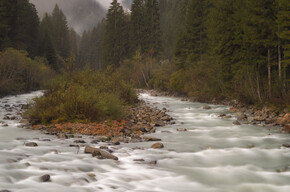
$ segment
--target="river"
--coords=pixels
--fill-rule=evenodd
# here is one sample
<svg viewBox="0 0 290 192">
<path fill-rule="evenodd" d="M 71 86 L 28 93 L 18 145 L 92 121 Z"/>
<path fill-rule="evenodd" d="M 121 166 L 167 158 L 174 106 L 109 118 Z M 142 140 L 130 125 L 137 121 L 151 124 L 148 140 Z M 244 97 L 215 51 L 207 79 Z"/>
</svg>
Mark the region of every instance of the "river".
<svg viewBox="0 0 290 192">
<path fill-rule="evenodd" d="M 72 138 L 65 140 L 59 139 L 54 136 L 45 135 L 40 132 L 21 128 L 19 122 L 21 104 L 25 104 L 30 99 L 41 94 L 41 92 L 34 92 L 29 94 L 7 97 L 0 99 L 0 146 L 0 191 L 5 189 L 14 192 L 96 192 L 100 191 L 111 192 L 254 192 L 290 192 L 290 148 L 280 147 L 285 143 L 289 143 L 289 135 L 280 134 L 275 127 L 262 127 L 250 125 L 232 125 L 233 119 L 222 119 L 218 117 L 218 113 L 229 113 L 228 106 L 210 105 L 212 110 L 203 110 L 203 103 L 193 103 L 170 97 L 153 97 L 147 94 L 143 94 L 139 96 L 151 105 L 161 108 L 167 107 L 169 113 L 175 120 L 176 124 L 160 128 L 151 136 L 161 138 L 165 148 L 160 150 L 150 149 L 151 143 L 130 143 L 117 146 L 109 146 L 114 152 L 113 154 L 119 157 L 119 161 L 107 160 L 100 160 L 83 153 L 84 147 L 79 148 L 69 147 L 76 139 Z M 48 173 L 51 177 L 51 181 L 44 183 L 40 181 L 40 177 Z M 25 142 L 37 142 L 38 147 L 26 147 Z M 6 114 L 19 118 L 14 120 L 2 120 Z M 176 128 L 187 128 L 186 132 L 179 132 Z M 100 143 L 92 146 L 97 147 L 106 143 Z M 91 138 L 83 137 L 89 143 Z M 145 161 L 135 161 L 141 158 Z M 151 163 L 157 161 L 156 165 Z"/>
</svg>

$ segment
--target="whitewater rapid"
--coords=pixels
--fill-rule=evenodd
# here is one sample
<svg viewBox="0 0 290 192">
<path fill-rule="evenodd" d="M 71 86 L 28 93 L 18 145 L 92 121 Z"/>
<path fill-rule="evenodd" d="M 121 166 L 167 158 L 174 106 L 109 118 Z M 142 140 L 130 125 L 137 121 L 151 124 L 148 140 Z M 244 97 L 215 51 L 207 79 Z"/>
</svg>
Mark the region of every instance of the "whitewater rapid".
<svg viewBox="0 0 290 192">
<path fill-rule="evenodd" d="M 0 191 L 5 189 L 14 192 L 94 192 L 98 191 L 113 192 L 223 192 L 290 192 L 290 149 L 281 146 L 285 143 L 289 143 L 289 135 L 279 134 L 276 127 L 261 127 L 250 125 L 237 126 L 232 124 L 234 119 L 224 119 L 218 118 L 219 113 L 229 113 L 228 106 L 210 105 L 212 110 L 203 110 L 203 103 L 193 103 L 170 97 L 153 97 L 148 94 L 141 94 L 140 98 L 144 99 L 149 104 L 159 108 L 167 108 L 170 114 L 175 120 L 176 124 L 160 128 L 151 136 L 161 138 L 165 148 L 161 150 L 149 149 L 153 142 L 143 143 L 129 143 L 116 146 L 109 146 L 114 155 L 118 156 L 119 161 L 107 160 L 100 160 L 83 153 L 84 147 L 78 148 L 70 147 L 78 137 L 64 140 L 36 131 L 20 128 L 20 112 L 21 104 L 26 104 L 29 99 L 41 95 L 41 92 L 34 92 L 29 94 L 7 97 L 0 99 L 0 146 Z M 83 137 L 87 144 L 96 147 L 107 144 L 103 143 L 91 144 L 92 137 Z M 40 181 L 40 177 L 48 173 L 51 177 L 51 182 L 44 183 Z M 6 114 L 19 118 L 15 120 L 2 120 Z M 24 145 L 28 142 L 36 142 L 39 147 L 28 147 Z M 187 132 L 178 132 L 177 128 L 186 128 Z M 6 111 L 8 105 L 12 107 L 10 111 Z"/>
</svg>

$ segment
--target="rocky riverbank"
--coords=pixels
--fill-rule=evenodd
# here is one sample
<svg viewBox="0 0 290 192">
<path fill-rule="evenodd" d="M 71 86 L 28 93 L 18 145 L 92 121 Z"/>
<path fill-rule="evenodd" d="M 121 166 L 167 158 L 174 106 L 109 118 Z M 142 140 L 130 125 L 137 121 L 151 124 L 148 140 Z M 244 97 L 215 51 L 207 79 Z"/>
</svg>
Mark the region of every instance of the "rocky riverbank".
<svg viewBox="0 0 290 192">
<path fill-rule="evenodd" d="M 261 109 L 255 108 L 257 107 L 248 106 L 235 100 L 225 100 L 221 101 L 213 100 L 207 103 L 212 104 L 220 104 L 230 106 L 229 112 L 231 113 L 230 115 L 220 114 L 219 117 L 224 118 L 230 118 L 234 117 L 237 119 L 232 123 L 236 125 L 247 124 L 251 124 L 260 126 L 264 127 L 277 126 L 279 127 L 278 131 L 286 134 L 290 134 L 290 112 L 286 109 L 282 112 L 277 111 L 277 110 L 265 107 Z M 183 97 L 177 94 L 173 94 L 169 92 L 160 92 L 153 90 L 149 90 L 148 93 L 152 96 L 167 96 L 180 97 L 182 101 L 186 101 L 197 102 L 196 98 Z M 211 106 L 206 105 L 202 108 L 205 110 L 211 109 Z"/>
<path fill-rule="evenodd" d="M 156 141 L 160 140 L 156 138 L 150 138 L 142 136 L 147 133 L 154 133 L 156 127 L 174 123 L 172 118 L 166 113 L 166 107 L 161 110 L 147 105 L 144 101 L 140 101 L 135 107 L 128 108 L 127 115 L 126 119 L 121 121 L 109 121 L 89 123 L 65 123 L 61 124 L 41 125 L 30 125 L 28 120 L 23 120 L 20 122 L 25 124 L 24 127 L 35 130 L 39 130 L 46 134 L 51 135 L 55 135 L 61 139 L 65 139 L 74 137 L 77 135 L 84 135 L 91 136 L 96 141 L 108 142 L 117 145 L 122 142 L 126 143 L 131 142 Z"/>
</svg>

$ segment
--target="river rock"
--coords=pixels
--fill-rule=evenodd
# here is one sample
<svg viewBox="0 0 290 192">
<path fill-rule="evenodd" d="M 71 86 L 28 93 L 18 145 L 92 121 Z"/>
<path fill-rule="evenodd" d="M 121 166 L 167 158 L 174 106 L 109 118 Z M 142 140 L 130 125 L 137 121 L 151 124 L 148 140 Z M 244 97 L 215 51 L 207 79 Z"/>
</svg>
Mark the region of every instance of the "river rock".
<svg viewBox="0 0 290 192">
<path fill-rule="evenodd" d="M 220 113 L 218 117 L 225 117 L 227 115 L 224 113 Z"/>
<path fill-rule="evenodd" d="M 140 162 L 144 162 L 146 160 L 142 159 L 135 159 L 132 161 Z"/>
<path fill-rule="evenodd" d="M 97 144 L 101 141 L 97 139 L 93 140 L 90 142 L 93 144 Z"/>
<path fill-rule="evenodd" d="M 284 144 L 281 146 L 288 148 L 290 148 L 290 144 L 286 143 L 288 144 Z"/>
<path fill-rule="evenodd" d="M 236 125 L 240 125 L 242 124 L 238 121 L 234 121 L 233 124 Z"/>
<path fill-rule="evenodd" d="M 12 191 L 6 190 L 0 190 L 0 192 L 10 192 Z"/>
<path fill-rule="evenodd" d="M 106 149 L 107 151 L 108 147 L 109 146 L 100 146 L 100 149 Z"/>
<path fill-rule="evenodd" d="M 202 107 L 204 108 L 202 109 L 208 110 L 212 109 L 210 106 L 206 105 Z"/>
<path fill-rule="evenodd" d="M 243 113 L 239 113 L 237 117 L 237 120 L 241 121 L 242 120 L 246 120 L 247 119 L 247 115 Z"/>
<path fill-rule="evenodd" d="M 163 121 L 159 120 L 157 120 L 155 124 L 155 126 L 165 126 L 165 123 Z"/>
<path fill-rule="evenodd" d="M 161 143 L 155 143 L 150 147 L 154 149 L 159 149 L 164 148 L 164 145 Z"/>
<path fill-rule="evenodd" d="M 68 139 L 68 136 L 66 134 L 62 133 L 60 133 L 59 135 L 58 133 L 58 138 L 61 139 Z"/>
<path fill-rule="evenodd" d="M 177 131 L 182 132 L 186 132 L 188 130 L 185 128 L 177 128 Z"/>
<path fill-rule="evenodd" d="M 41 176 L 41 178 L 40 178 L 42 182 L 49 182 L 50 180 L 50 175 L 46 174 L 46 175 Z"/>
<path fill-rule="evenodd" d="M 143 137 L 143 140 L 147 142 L 154 141 L 161 141 L 161 139 L 153 137 Z"/>
<path fill-rule="evenodd" d="M 99 157 L 99 156 L 107 159 L 118 160 L 118 157 L 115 156 L 111 154 L 100 149 L 95 148 L 88 146 L 85 149 L 85 153 L 89 153 L 93 155 L 95 158 L 95 156 Z"/>
<path fill-rule="evenodd" d="M 33 147 L 37 147 L 39 145 L 37 143 L 33 142 L 28 142 L 30 143 L 26 143 L 25 146 Z"/>
<path fill-rule="evenodd" d="M 87 143 L 83 140 L 75 140 L 74 143 Z"/>
</svg>

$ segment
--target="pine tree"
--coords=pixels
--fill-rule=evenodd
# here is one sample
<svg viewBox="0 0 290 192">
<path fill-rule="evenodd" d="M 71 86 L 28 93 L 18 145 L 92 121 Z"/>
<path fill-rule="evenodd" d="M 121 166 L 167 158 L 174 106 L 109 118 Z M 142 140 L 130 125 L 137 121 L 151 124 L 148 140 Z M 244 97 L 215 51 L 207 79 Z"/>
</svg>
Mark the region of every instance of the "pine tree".
<svg viewBox="0 0 290 192">
<path fill-rule="evenodd" d="M 69 34 L 69 30 L 66 18 L 62 11 L 62 10 L 59 9 L 58 5 L 56 5 L 53 11 L 51 16 L 52 26 L 53 31 L 52 32 L 52 39 L 57 52 L 61 57 L 66 58 L 70 56 L 70 51 Z"/>
<path fill-rule="evenodd" d="M 138 50 L 142 53 L 146 52 L 145 51 L 146 38 L 145 38 L 147 33 L 146 29 L 145 16 L 145 0 L 134 0 L 131 8 L 131 12 L 130 31 L 130 49 L 131 55 L 135 55 L 136 51 Z"/>
<path fill-rule="evenodd" d="M 103 59 L 105 66 L 112 65 L 116 67 L 120 66 L 121 61 L 128 55 L 128 33 L 126 27 L 127 29 L 128 22 L 122 6 L 116 1 L 118 0 L 113 0 L 107 14 L 106 19 L 106 23 L 104 39 L 103 44 Z"/>
<path fill-rule="evenodd" d="M 200 60 L 205 51 L 206 45 L 206 31 L 207 7 L 208 5 L 206 0 L 191 0 L 191 1 L 188 7 L 186 23 L 186 27 L 185 31 L 182 36 L 178 42 L 176 47 L 175 56 L 177 68 L 182 69 L 180 68 L 185 68 L 195 62 Z"/>
<path fill-rule="evenodd" d="M 146 40 L 145 48 L 147 52 L 150 56 L 160 56 L 161 51 L 162 47 L 162 38 L 160 26 L 160 15 L 159 4 L 157 0 L 146 0 L 145 7 L 146 8 L 145 13 L 145 19 L 146 31 L 147 35 L 145 36 Z"/>
</svg>

